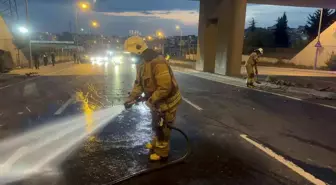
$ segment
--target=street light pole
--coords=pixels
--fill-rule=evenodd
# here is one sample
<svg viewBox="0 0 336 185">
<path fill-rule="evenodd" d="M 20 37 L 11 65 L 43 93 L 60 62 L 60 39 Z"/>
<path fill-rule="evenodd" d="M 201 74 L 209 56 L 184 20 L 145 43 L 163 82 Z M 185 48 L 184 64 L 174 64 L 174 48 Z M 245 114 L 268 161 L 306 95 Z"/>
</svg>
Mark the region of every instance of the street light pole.
<svg viewBox="0 0 336 185">
<path fill-rule="evenodd" d="M 182 47 L 182 35 L 183 37 L 182 29 L 180 29 L 180 35 L 181 33 L 180 38 L 180 48 L 181 58 L 183 56 Z"/>
<path fill-rule="evenodd" d="M 74 37 L 76 48 L 77 46 L 76 50 L 78 50 L 78 45 L 79 47 L 78 42 L 78 35 L 77 37 L 78 31 L 78 8 L 76 5 L 75 12 L 75 36 Z"/>
<path fill-rule="evenodd" d="M 183 54 L 182 49 L 182 41 L 183 33 L 181 27 L 178 25 L 175 26 L 176 30 L 179 30 L 180 32 L 180 56 L 184 55 Z"/>
<path fill-rule="evenodd" d="M 323 13 L 323 8 L 321 8 L 320 11 L 320 19 L 319 23 L 318 36 L 317 43 L 320 43 L 320 39 L 321 29 Z M 319 50 L 321 46 L 316 45 L 315 61 L 314 62 L 314 70 L 315 70 L 317 69 L 318 55 Z"/>
<path fill-rule="evenodd" d="M 32 66 L 32 56 L 31 41 L 31 33 L 33 32 L 29 31 L 31 32 L 28 34 L 29 44 L 29 68 L 33 67 Z M 30 25 L 28 11 L 28 0 L 25 0 L 26 16 L 26 23 L 29 30 L 30 27 L 30 30 L 31 30 Z"/>
<path fill-rule="evenodd" d="M 78 31 L 78 9 L 76 6 L 75 11 L 75 33 L 79 32 Z"/>
</svg>

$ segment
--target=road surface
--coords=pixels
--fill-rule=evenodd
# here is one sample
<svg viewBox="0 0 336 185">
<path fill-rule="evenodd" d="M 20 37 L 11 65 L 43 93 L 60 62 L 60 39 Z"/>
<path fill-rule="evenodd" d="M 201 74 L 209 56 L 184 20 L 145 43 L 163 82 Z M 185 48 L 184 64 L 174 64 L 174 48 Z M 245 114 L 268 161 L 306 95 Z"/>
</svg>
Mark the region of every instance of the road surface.
<svg viewBox="0 0 336 185">
<path fill-rule="evenodd" d="M 69 66 L 64 69 L 0 89 L 0 132 L 2 141 L 0 145 L 7 149 L 1 151 L 0 163 L 10 165 L 7 171 L 2 171 L 1 179 L 21 179 L 9 184 L 108 184 L 117 179 L 144 169 L 153 167 L 158 164 L 148 163 L 144 144 L 151 138 L 150 115 L 148 110 L 142 103 L 118 115 L 118 110 L 130 90 L 135 78 L 135 67 L 131 64 L 99 66 L 87 64 Z M 199 185 L 246 184 L 336 184 L 336 145 L 335 141 L 336 125 L 336 110 L 309 103 L 207 80 L 175 71 L 184 100 L 179 109 L 176 126 L 184 130 L 189 135 L 192 145 L 192 156 L 184 163 L 127 181 L 121 184 L 159 184 L 164 185 L 195 184 Z M 174 133 L 171 140 L 172 144 L 171 158 L 176 159 L 184 154 L 186 143 L 181 135 Z M 32 177 L 22 175 L 25 168 L 38 169 Z M 28 132 L 40 127 L 40 131 Z"/>
</svg>

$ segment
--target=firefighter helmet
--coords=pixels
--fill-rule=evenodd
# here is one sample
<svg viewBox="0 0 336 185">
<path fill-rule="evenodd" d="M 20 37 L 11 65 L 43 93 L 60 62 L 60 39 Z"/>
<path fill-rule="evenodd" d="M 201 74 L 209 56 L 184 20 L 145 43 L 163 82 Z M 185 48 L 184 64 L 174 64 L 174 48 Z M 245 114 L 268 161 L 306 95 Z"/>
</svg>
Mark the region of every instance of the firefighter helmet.
<svg viewBox="0 0 336 185">
<path fill-rule="evenodd" d="M 138 36 L 132 36 L 127 39 L 124 44 L 124 50 L 135 54 L 142 54 L 142 52 L 148 48 L 148 47 L 146 43 L 143 38 L 142 38 Z"/>
</svg>

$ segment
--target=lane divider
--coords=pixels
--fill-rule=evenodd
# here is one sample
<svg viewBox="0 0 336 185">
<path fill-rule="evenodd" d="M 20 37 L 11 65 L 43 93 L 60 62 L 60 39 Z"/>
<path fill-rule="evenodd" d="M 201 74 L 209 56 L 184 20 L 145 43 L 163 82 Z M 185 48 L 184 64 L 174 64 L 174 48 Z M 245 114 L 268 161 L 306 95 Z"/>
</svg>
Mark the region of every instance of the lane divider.
<svg viewBox="0 0 336 185">
<path fill-rule="evenodd" d="M 193 103 L 189 100 L 183 97 L 182 98 L 183 100 L 190 105 L 199 111 L 202 111 L 204 109 L 199 106 Z"/>
<path fill-rule="evenodd" d="M 283 157 L 277 154 L 270 149 L 256 142 L 248 137 L 248 136 L 244 134 L 240 134 L 241 139 L 242 138 L 262 151 L 271 157 L 275 159 L 279 162 L 283 164 L 292 170 L 306 179 L 312 183 L 316 185 L 324 185 L 328 184 L 319 179 L 315 177 L 311 174 L 303 170 L 303 169 L 296 165 L 292 162 L 287 160 Z"/>
<path fill-rule="evenodd" d="M 71 96 L 71 98 L 66 101 L 54 114 L 55 115 L 61 115 L 66 108 L 73 102 L 74 102 L 75 98 L 75 96 Z"/>
</svg>

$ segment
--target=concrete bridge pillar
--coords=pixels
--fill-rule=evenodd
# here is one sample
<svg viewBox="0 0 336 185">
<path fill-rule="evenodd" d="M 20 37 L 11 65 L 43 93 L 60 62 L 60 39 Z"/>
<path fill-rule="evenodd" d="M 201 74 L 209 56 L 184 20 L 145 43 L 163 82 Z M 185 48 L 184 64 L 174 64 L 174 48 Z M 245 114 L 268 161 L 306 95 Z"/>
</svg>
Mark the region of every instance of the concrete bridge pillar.
<svg viewBox="0 0 336 185">
<path fill-rule="evenodd" d="M 216 73 L 225 75 L 236 76 L 240 75 L 241 63 L 244 35 L 244 29 L 247 3 L 246 0 L 216 0 L 210 1 L 204 0 L 200 0 L 199 34 L 198 55 L 199 59 L 196 65 L 196 69 L 202 71 Z"/>
</svg>

